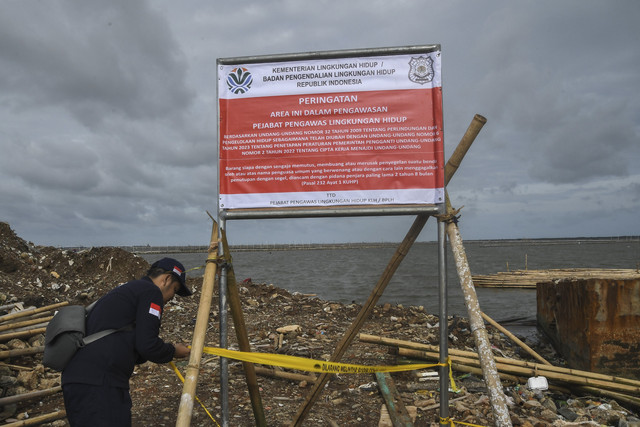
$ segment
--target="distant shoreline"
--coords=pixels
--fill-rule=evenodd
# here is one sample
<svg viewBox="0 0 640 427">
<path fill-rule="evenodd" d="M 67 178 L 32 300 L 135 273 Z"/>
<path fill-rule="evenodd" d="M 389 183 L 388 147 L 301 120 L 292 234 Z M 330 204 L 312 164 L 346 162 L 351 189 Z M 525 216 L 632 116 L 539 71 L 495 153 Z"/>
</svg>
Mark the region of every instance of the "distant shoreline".
<svg viewBox="0 0 640 427">
<path fill-rule="evenodd" d="M 399 242 L 354 242 L 350 243 L 316 243 L 266 244 L 230 245 L 231 252 L 256 251 L 314 250 L 380 248 L 397 247 Z M 558 245 L 581 244 L 594 244 L 618 242 L 640 242 L 640 236 L 617 236 L 613 237 L 560 238 L 522 239 L 471 240 L 464 241 L 465 243 L 488 247 L 523 245 Z M 185 253 L 204 253 L 208 252 L 208 246 L 197 245 L 154 246 L 148 245 L 117 246 L 131 253 L 140 254 Z M 68 247 L 63 249 L 78 251 L 89 249 L 88 247 Z M 431 244 L 436 242 L 416 242 L 416 244 Z"/>
</svg>

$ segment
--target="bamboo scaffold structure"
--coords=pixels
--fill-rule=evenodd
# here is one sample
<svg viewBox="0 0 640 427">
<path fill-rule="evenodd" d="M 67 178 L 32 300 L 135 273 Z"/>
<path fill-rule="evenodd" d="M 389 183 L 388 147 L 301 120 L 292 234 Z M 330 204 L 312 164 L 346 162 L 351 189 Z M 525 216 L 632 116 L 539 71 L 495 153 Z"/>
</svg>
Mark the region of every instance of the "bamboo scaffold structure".
<svg viewBox="0 0 640 427">
<path fill-rule="evenodd" d="M 422 214 L 417 216 L 414 222 L 405 237 L 396 250 L 369 297 L 358 314 L 356 318 L 339 343 L 330 358 L 331 362 L 338 362 L 342 357 L 373 310 L 375 306 L 394 274 L 427 222 L 429 215 Z M 458 145 L 445 166 L 445 186 L 454 175 L 471 145 L 486 122 L 486 117 L 476 114 L 470 124 Z M 296 414 L 290 425 L 291 427 L 303 425 L 304 420 L 308 415 L 314 403 L 319 397 L 330 378 L 329 374 L 323 373 L 319 377 Z"/>
</svg>

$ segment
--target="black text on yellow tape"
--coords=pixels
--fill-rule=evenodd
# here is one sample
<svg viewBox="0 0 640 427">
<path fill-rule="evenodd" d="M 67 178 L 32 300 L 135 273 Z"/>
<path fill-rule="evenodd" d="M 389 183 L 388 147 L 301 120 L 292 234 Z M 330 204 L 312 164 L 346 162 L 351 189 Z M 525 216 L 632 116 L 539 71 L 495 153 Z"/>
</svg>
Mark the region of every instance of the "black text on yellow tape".
<svg viewBox="0 0 640 427">
<path fill-rule="evenodd" d="M 266 365 L 276 366 L 303 371 L 336 374 L 351 374 L 385 372 L 394 372 L 416 370 L 431 368 L 439 366 L 444 366 L 447 364 L 418 364 L 378 366 L 373 366 L 361 365 L 315 360 L 295 356 L 264 353 L 244 352 L 225 349 L 214 347 L 205 347 L 202 352 L 227 358 L 241 361 Z"/>
</svg>

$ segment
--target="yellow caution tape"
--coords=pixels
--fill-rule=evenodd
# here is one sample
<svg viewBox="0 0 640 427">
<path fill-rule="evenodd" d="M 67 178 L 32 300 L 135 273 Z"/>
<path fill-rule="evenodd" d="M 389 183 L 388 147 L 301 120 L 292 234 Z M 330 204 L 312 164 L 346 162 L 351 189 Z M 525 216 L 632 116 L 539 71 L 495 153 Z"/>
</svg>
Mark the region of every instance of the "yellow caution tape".
<svg viewBox="0 0 640 427">
<path fill-rule="evenodd" d="M 217 427 L 221 427 L 210 412 L 207 409 L 197 396 L 195 396 L 196 401 L 198 402 Z M 185 382 L 184 378 L 173 361 L 172 360 L 169 364 L 172 368 L 178 377 L 183 383 Z"/>
<path fill-rule="evenodd" d="M 449 369 L 449 375 L 451 390 L 456 393 L 460 392 L 461 391 L 456 385 L 453 377 L 452 362 L 450 358 L 451 357 L 447 357 L 447 361 L 446 364 L 448 365 Z"/>
<path fill-rule="evenodd" d="M 372 373 L 381 372 L 395 372 L 426 369 L 441 366 L 448 366 L 451 389 L 455 392 L 459 391 L 454 381 L 451 361 L 448 357 L 446 363 L 393 365 L 376 365 L 372 366 L 322 361 L 295 356 L 266 353 L 245 352 L 225 349 L 217 347 L 203 347 L 203 353 L 241 361 L 281 367 L 311 372 L 338 374 Z M 219 426 L 217 422 L 196 395 L 195 398 L 212 420 Z M 184 379 L 173 361 L 169 364 L 184 384 Z M 449 423 L 454 426 L 454 421 L 449 418 L 440 418 L 441 423 Z M 482 427 L 477 425 L 460 422 L 455 422 L 471 426 Z"/>
<path fill-rule="evenodd" d="M 485 427 L 485 426 L 474 424 L 459 421 L 455 421 L 449 417 L 445 418 L 439 417 L 440 419 L 440 424 L 448 424 L 452 427 L 453 427 L 457 424 L 465 425 L 475 427 Z"/>
<path fill-rule="evenodd" d="M 203 352 L 209 354 L 246 362 L 277 366 L 304 371 L 313 372 L 337 374 L 351 374 L 385 372 L 395 372 L 417 370 L 441 366 L 447 366 L 447 363 L 425 364 L 392 365 L 382 366 L 373 366 L 361 365 L 315 360 L 295 356 L 264 353 L 246 352 L 231 350 L 215 347 L 204 347 Z"/>
</svg>

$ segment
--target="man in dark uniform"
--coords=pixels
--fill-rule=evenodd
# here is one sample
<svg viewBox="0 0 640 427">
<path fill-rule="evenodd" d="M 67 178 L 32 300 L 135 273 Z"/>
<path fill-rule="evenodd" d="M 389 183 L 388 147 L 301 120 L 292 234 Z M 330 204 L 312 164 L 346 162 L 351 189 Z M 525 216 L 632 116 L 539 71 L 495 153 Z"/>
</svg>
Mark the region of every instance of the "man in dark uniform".
<svg viewBox="0 0 640 427">
<path fill-rule="evenodd" d="M 166 363 L 175 358 L 185 358 L 191 353 L 187 345 L 166 343 L 158 336 L 164 304 L 176 295 L 188 296 L 193 293 L 186 287 L 184 266 L 173 258 L 163 258 L 152 265 L 144 278 L 128 282 L 114 289 L 97 301 L 87 318 L 86 333 L 88 335 L 107 329 L 123 329 L 98 340 L 78 350 L 62 373 L 62 384 L 67 417 L 72 427 L 81 426 L 101 427 L 131 426 L 131 400 L 129 392 L 129 381 L 135 365 L 147 361 Z"/>
</svg>

